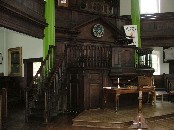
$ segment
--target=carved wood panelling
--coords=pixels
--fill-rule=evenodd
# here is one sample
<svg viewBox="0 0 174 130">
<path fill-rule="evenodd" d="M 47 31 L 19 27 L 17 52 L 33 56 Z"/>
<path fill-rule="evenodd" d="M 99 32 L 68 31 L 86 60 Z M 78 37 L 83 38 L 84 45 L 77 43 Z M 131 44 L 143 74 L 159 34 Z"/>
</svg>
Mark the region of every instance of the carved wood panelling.
<svg viewBox="0 0 174 130">
<path fill-rule="evenodd" d="M 134 68 L 134 48 L 130 48 L 126 47 L 128 48 L 119 47 L 116 47 L 112 48 L 112 53 L 113 51 L 112 56 L 112 67 L 122 67 L 120 68 L 125 67 L 130 67 Z"/>
<path fill-rule="evenodd" d="M 145 37 L 149 37 L 154 36 L 152 37 L 156 36 L 160 36 L 164 37 L 166 36 L 173 35 L 174 37 L 173 31 L 174 33 L 174 26 L 173 28 L 174 22 L 174 21 L 153 21 L 149 22 L 150 21 L 146 22 L 142 22 L 141 31 L 141 36 Z"/>
<path fill-rule="evenodd" d="M 34 25 L 32 22 L 29 22 L 22 20 L 21 19 L 16 17 L 16 16 L 6 13 L 0 12 L 1 19 L 0 20 L 0 25 L 7 28 L 20 32 L 26 34 L 30 35 L 34 37 L 43 38 L 43 27 L 38 27 L 38 24 L 35 23 Z M 11 17 L 8 16 L 10 15 Z"/>
<path fill-rule="evenodd" d="M 93 19 L 99 17 L 99 15 L 94 13 L 95 12 L 87 12 L 83 10 L 71 9 L 60 7 L 59 6 L 56 10 L 56 27 L 59 27 L 70 28 L 74 26 L 76 26 L 90 20 L 91 19 Z M 111 17 L 105 16 L 101 16 L 106 18 L 110 21 L 115 24 L 116 24 L 115 19 L 116 19 L 115 16 L 109 16 Z"/>
<path fill-rule="evenodd" d="M 174 46 L 174 36 L 164 37 L 166 36 L 162 37 L 158 37 L 153 36 L 149 37 L 143 37 L 141 38 L 142 42 L 142 47 L 165 47 Z"/>
<path fill-rule="evenodd" d="M 30 1 L 23 0 L 25 1 L 11 0 L 0 0 L 0 6 L 1 10 L 0 15 L 1 19 L 0 20 L 0 25 L 7 28 L 35 37 L 39 38 L 43 38 L 43 32 L 46 25 L 43 12 L 44 8 L 44 4 L 43 1 L 39 2 L 37 0 L 37 2 L 33 0 L 29 2 Z M 29 7 L 30 3 L 31 5 L 29 9 Z M 21 3 L 22 2 L 24 3 Z"/>
<path fill-rule="evenodd" d="M 85 94 L 85 98 L 87 102 L 86 101 L 87 105 L 87 108 L 98 108 L 102 106 L 102 74 L 100 70 L 96 71 L 98 70 L 94 71 L 96 70 L 90 70 L 86 73 L 89 73 L 85 76 L 85 80 L 87 81 L 85 85 L 86 91 L 89 94 Z"/>
<path fill-rule="evenodd" d="M 101 1 L 95 0 L 82 0 L 80 4 L 81 9 L 85 9 L 84 10 L 98 13 L 108 15 L 119 15 L 120 9 L 120 0 L 109 1 L 107 0 L 99 0 Z"/>
<path fill-rule="evenodd" d="M 148 15 L 144 14 L 141 15 L 141 41 L 142 47 L 165 47 L 174 46 L 174 14 L 173 12 L 169 12 L 167 13 L 161 13 Z M 120 24 L 122 21 L 126 21 L 123 23 L 129 22 L 127 23 L 131 22 L 131 17 L 130 15 L 120 16 L 121 21 L 118 22 L 121 26 L 122 25 L 124 24 Z"/>
<path fill-rule="evenodd" d="M 155 29 L 155 25 L 154 24 L 156 23 L 152 22 L 148 22 L 146 23 L 145 21 L 143 24 L 142 22 L 141 29 L 142 34 L 143 33 L 147 31 L 149 32 L 150 30 L 150 32 L 154 30 Z"/>
<path fill-rule="evenodd" d="M 11 5 L 11 11 L 12 9 L 16 10 L 20 10 L 19 11 L 29 15 L 31 15 L 31 17 L 35 17 L 37 19 L 42 19 L 43 21 L 44 17 L 43 18 L 44 14 L 44 0 L 38 0 L 40 1 L 36 0 L 0 0 L 5 4 L 2 4 L 10 7 Z"/>
<path fill-rule="evenodd" d="M 101 108 L 101 98 L 102 100 L 101 96 L 102 86 L 99 84 L 91 84 L 89 85 L 90 89 L 90 108 Z"/>
<path fill-rule="evenodd" d="M 174 20 L 171 16 L 174 16 L 174 14 L 171 13 L 170 16 L 170 17 L 166 15 L 160 14 L 162 15 L 155 18 L 157 18 L 156 20 L 152 20 L 148 19 L 142 20 L 141 25 L 141 30 L 142 46 L 152 47 L 157 46 L 161 47 L 170 46 L 174 46 Z"/>
</svg>

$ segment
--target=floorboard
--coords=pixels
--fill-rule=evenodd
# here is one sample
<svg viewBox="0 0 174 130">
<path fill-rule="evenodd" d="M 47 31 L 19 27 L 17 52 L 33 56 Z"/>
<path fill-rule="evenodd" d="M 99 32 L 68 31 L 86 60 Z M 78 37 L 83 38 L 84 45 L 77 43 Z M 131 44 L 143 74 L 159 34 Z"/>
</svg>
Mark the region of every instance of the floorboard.
<svg viewBox="0 0 174 130">
<path fill-rule="evenodd" d="M 60 115 L 56 118 L 52 122 L 45 125 L 40 122 L 35 122 L 25 123 L 24 117 L 25 111 L 24 112 L 24 107 L 20 106 L 15 106 L 17 107 L 9 108 L 8 114 L 8 118 L 7 129 L 10 130 L 113 130 L 118 129 L 116 128 L 107 128 L 103 127 L 97 128 L 99 127 L 74 126 L 73 124 L 74 120 L 82 120 L 82 116 L 81 118 L 80 115 L 83 115 L 84 112 L 83 112 L 76 116 L 74 115 Z M 157 101 L 157 105 L 155 106 L 151 106 L 150 104 L 144 105 L 143 106 L 143 114 L 147 122 L 147 123 L 149 130 L 173 130 L 174 128 L 174 103 Z M 118 112 L 116 113 L 115 113 L 113 108 L 109 108 L 102 110 L 103 109 L 88 110 L 85 118 L 83 116 L 83 119 L 93 121 L 97 120 L 102 121 L 100 120 L 107 122 L 107 121 L 114 122 L 128 122 L 132 121 L 136 118 L 137 112 L 137 108 L 135 107 L 129 107 L 125 108 L 120 108 Z M 118 128 L 120 130 L 123 129 L 125 130 L 129 128 Z M 88 114 L 90 110 L 92 113 Z M 104 116 L 102 115 L 107 114 Z"/>
</svg>

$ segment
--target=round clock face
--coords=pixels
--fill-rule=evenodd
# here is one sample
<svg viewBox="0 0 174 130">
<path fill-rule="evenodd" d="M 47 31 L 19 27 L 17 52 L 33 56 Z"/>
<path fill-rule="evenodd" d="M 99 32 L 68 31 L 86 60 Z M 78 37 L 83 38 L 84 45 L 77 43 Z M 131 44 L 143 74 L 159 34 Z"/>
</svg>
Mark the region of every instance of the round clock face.
<svg viewBox="0 0 174 130">
<path fill-rule="evenodd" d="M 96 24 L 95 26 L 94 24 L 92 31 L 93 31 L 93 35 L 96 37 L 102 37 L 104 34 L 104 27 L 100 24 Z"/>
</svg>

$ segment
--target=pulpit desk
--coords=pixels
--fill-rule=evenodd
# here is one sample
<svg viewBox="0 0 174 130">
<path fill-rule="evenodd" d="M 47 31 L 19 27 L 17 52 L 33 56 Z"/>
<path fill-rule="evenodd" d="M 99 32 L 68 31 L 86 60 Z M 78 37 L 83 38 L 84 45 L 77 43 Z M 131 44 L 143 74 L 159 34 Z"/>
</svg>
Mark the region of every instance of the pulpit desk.
<svg viewBox="0 0 174 130">
<path fill-rule="evenodd" d="M 105 106 L 107 102 L 107 98 L 108 94 L 114 93 L 115 95 L 115 108 L 116 112 L 118 111 L 119 103 L 119 96 L 122 94 L 135 93 L 139 93 L 139 89 L 138 91 L 137 87 L 131 88 L 121 88 L 109 87 L 105 87 L 103 88 L 104 94 L 104 100 Z M 153 99 L 152 97 L 152 104 L 156 105 L 154 104 L 156 104 L 155 98 L 156 100 L 155 93 L 155 87 L 153 86 L 143 86 L 142 92 L 145 93 L 143 92 L 147 92 L 147 93 L 152 95 Z M 138 101 L 138 96 L 137 99 Z"/>
</svg>

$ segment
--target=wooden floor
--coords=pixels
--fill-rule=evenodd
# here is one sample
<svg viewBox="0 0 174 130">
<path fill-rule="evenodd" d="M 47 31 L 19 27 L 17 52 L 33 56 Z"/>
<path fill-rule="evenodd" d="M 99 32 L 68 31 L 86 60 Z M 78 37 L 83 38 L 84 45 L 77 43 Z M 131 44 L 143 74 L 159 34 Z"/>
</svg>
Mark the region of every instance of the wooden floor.
<svg viewBox="0 0 174 130">
<path fill-rule="evenodd" d="M 14 106 L 16 107 L 14 107 L 9 108 L 8 117 L 8 125 L 7 129 L 10 130 L 113 130 L 113 128 L 101 128 L 91 127 L 77 126 L 73 126 L 73 120 L 81 118 L 78 116 L 80 115 L 60 115 L 53 121 L 47 125 L 45 125 L 39 122 L 25 123 L 24 118 L 24 107 Z M 165 102 L 161 103 L 160 101 L 157 101 L 157 106 L 155 107 L 150 106 L 152 105 L 148 105 L 144 106 L 143 111 L 144 117 L 147 119 L 147 123 L 149 130 L 174 130 L 174 103 Z M 120 108 L 120 110 L 117 114 L 125 113 L 124 114 L 124 118 L 120 116 L 120 120 L 118 115 L 117 120 L 118 121 L 129 121 L 135 118 L 136 116 L 137 108 L 135 107 L 131 109 L 130 107 L 128 108 Z M 114 114 L 111 112 L 115 110 L 111 108 L 112 109 L 107 109 L 103 110 L 106 112 L 106 111 L 110 112 L 111 115 L 107 116 L 107 119 L 112 121 L 117 113 Z M 85 118 L 89 118 L 89 120 L 92 120 L 94 116 L 95 117 L 106 120 L 104 117 L 103 119 L 103 114 L 100 113 L 101 117 L 101 118 L 97 116 L 97 110 L 95 114 L 95 112 L 90 116 Z M 151 118 L 155 116 L 158 117 L 158 115 L 172 115 L 161 118 Z M 133 114 L 130 114 L 130 112 L 131 110 Z M 83 113 L 79 114 L 83 116 Z M 126 128 L 123 129 L 126 130 Z M 91 110 L 94 111 L 96 110 Z"/>
</svg>

